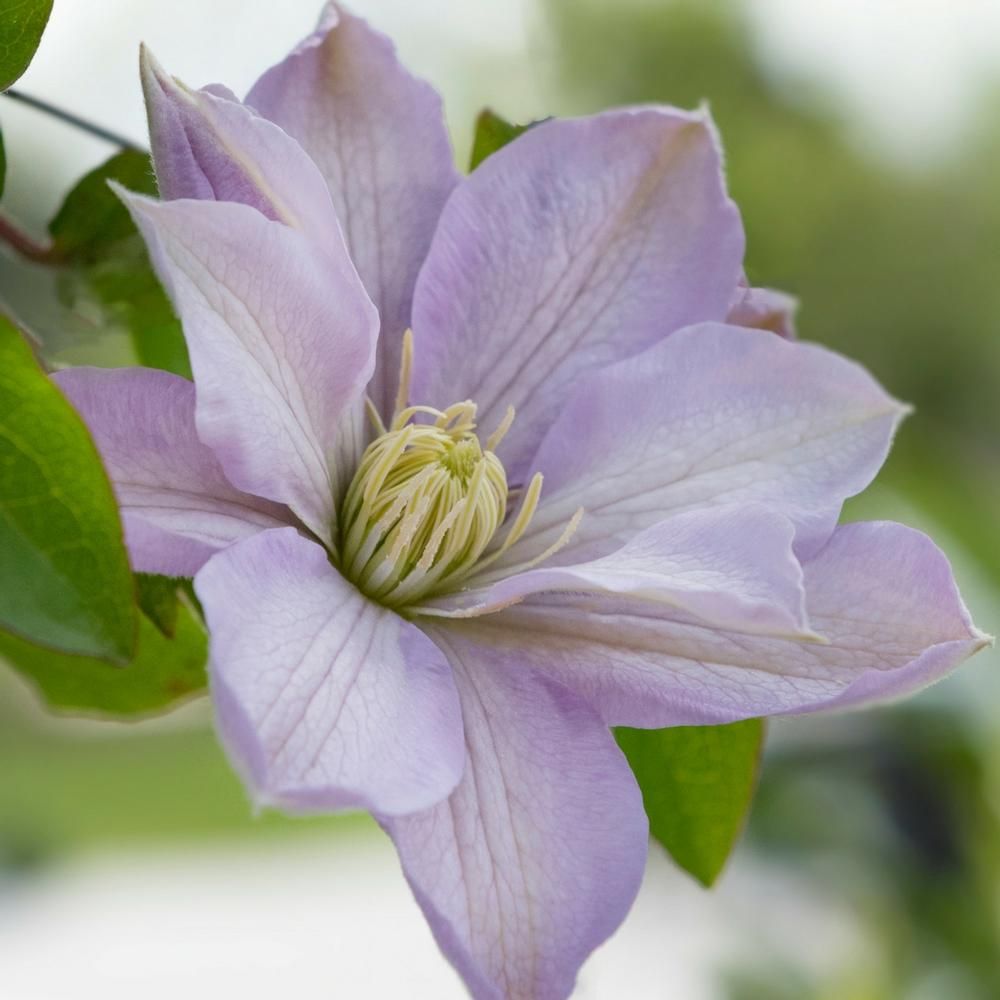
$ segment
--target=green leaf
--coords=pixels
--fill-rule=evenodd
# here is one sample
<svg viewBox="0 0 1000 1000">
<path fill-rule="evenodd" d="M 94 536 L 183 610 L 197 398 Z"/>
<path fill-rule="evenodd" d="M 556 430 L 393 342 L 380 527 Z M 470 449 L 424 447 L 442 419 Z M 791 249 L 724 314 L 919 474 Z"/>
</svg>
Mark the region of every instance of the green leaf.
<svg viewBox="0 0 1000 1000">
<path fill-rule="evenodd" d="M 469 170 L 474 170 L 489 156 L 526 131 L 532 124 L 518 125 L 510 123 L 489 109 L 483 109 L 476 120 L 472 151 Z"/>
<path fill-rule="evenodd" d="M 58 253 L 80 262 L 96 259 L 117 241 L 135 232 L 128 210 L 107 184 L 112 179 L 130 190 L 153 196 L 157 193 L 149 156 L 137 150 L 123 150 L 89 172 L 70 190 L 48 227 Z"/>
<path fill-rule="evenodd" d="M 104 329 L 123 328 L 129 333 L 140 363 L 190 377 L 190 366 L 179 322 L 150 265 L 144 244 L 123 204 L 107 184 L 112 179 L 133 191 L 155 196 L 156 187 L 149 156 L 137 150 L 123 150 L 83 177 L 70 192 L 48 227 L 52 238 L 52 262 L 62 265 L 58 286 L 60 299 L 66 307 L 88 315 L 96 314 L 96 324 Z"/>
<path fill-rule="evenodd" d="M 677 863 L 707 887 L 717 879 L 743 828 L 757 782 L 764 731 L 763 721 L 755 719 L 723 726 L 679 727 L 658 730 L 616 729 L 616 739 L 628 759 L 642 791 L 652 836 L 665 847 Z"/>
<path fill-rule="evenodd" d="M 54 653 L 0 631 L 0 656 L 38 687 L 51 707 L 110 716 L 136 716 L 161 710 L 204 689 L 206 685 L 207 636 L 203 627 L 185 601 L 179 605 L 174 637 L 169 639 L 145 616 L 141 616 L 138 650 L 129 666 L 117 667 L 97 659 Z"/>
<path fill-rule="evenodd" d="M 0 0 L 0 91 L 8 89 L 26 70 L 38 46 L 52 9 L 53 0 Z"/>
<path fill-rule="evenodd" d="M 0 317 L 0 587 L 0 625 L 29 639 L 65 651 L 125 662 L 133 653 L 136 629 L 133 582 L 123 541 L 122 530 L 110 483 L 83 422 L 38 365 L 28 345 L 13 325 Z"/>
<path fill-rule="evenodd" d="M 136 579 L 138 602 L 140 608 L 143 612 L 165 637 L 172 638 L 175 634 L 179 609 L 179 591 L 182 581 L 174 578 L 154 574 L 136 573 Z"/>
</svg>

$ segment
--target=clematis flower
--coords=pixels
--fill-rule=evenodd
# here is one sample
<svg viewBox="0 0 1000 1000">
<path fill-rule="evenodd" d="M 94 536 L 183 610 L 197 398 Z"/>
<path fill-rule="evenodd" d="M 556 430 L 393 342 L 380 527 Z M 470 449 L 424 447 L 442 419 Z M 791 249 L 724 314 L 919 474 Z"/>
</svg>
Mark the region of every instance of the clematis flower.
<svg viewBox="0 0 1000 1000">
<path fill-rule="evenodd" d="M 791 301 L 744 285 L 741 217 L 726 193 L 716 135 L 707 114 L 653 106 L 537 125 L 462 179 L 456 174 L 437 96 L 400 66 L 388 41 L 356 18 L 330 6 L 316 32 L 256 83 L 243 103 L 219 86 L 190 91 L 144 54 L 142 67 L 161 202 L 122 192 L 185 328 L 195 381 L 146 369 L 63 371 L 57 380 L 88 421 L 114 481 L 135 569 L 193 577 L 211 635 L 211 688 L 222 742 L 256 802 L 290 811 L 370 809 L 395 842 L 407 878 L 441 948 L 476 997 L 566 997 L 585 958 L 621 924 L 639 888 L 648 847 L 640 790 L 608 728 L 711 723 L 862 705 L 907 694 L 936 680 L 988 641 L 971 623 L 943 555 L 926 536 L 894 523 L 837 524 L 842 502 L 873 479 L 904 410 L 859 366 L 823 348 L 791 340 Z"/>
</svg>

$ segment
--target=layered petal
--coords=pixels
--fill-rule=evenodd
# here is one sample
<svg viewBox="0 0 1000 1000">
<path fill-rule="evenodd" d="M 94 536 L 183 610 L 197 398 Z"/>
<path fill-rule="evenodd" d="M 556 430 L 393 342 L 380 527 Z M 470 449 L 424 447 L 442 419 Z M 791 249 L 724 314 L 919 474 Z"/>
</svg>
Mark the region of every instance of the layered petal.
<svg viewBox="0 0 1000 1000">
<path fill-rule="evenodd" d="M 764 508 L 720 508 L 682 513 L 638 533 L 626 545 L 607 556 L 586 563 L 541 567 L 494 580 L 472 577 L 466 589 L 420 608 L 421 613 L 449 617 L 470 617 L 492 612 L 544 592 L 565 592 L 628 596 L 661 603 L 690 613 L 706 623 L 753 632 L 809 636 L 801 568 L 791 549 L 795 531 L 789 519 Z"/>
<path fill-rule="evenodd" d="M 502 446 L 501 457 L 515 480 L 522 474 L 545 429 L 582 375 L 643 350 L 685 324 L 725 318 L 740 272 L 744 238 L 738 212 L 725 193 L 715 135 L 706 114 L 649 108 L 539 124 L 487 159 L 455 192 L 447 204 L 415 292 L 413 318 L 416 346 L 411 401 L 439 406 L 466 397 L 479 404 L 482 425 L 489 429 L 500 421 L 508 405 L 516 407 L 517 418 Z"/>
<path fill-rule="evenodd" d="M 437 647 L 413 625 L 365 598 L 332 568 L 323 549 L 289 528 L 261 533 L 214 556 L 194 580 L 211 635 L 211 683 L 222 740 L 257 803 L 307 811 L 365 807 L 390 816 L 428 808 L 449 794 L 462 774 L 464 759 L 460 705 L 449 665 Z"/>
<path fill-rule="evenodd" d="M 213 553 L 255 533 L 294 522 L 289 509 L 235 489 L 226 478 L 215 454 L 200 441 L 195 430 L 195 387 L 190 381 L 163 371 L 138 368 L 106 369 L 79 367 L 55 373 L 53 377 L 86 422 L 111 478 L 120 508 L 132 567 L 138 571 L 192 577 Z"/>
<path fill-rule="evenodd" d="M 649 602 L 584 597 L 544 597 L 472 622 L 449 622 L 449 628 L 481 644 L 492 644 L 498 658 L 544 670 L 597 705 L 608 724 L 644 727 L 724 723 L 750 717 L 816 711 L 897 698 L 930 684 L 990 641 L 974 627 L 958 593 L 946 558 L 924 534 L 894 523 L 857 523 L 839 527 L 821 551 L 803 564 L 809 623 L 825 641 L 799 641 L 707 627 L 690 616 L 665 610 Z"/>
<path fill-rule="evenodd" d="M 579 506 L 586 511 L 575 535 L 557 557 L 563 563 L 605 554 L 668 514 L 720 505 L 757 503 L 788 516 L 796 526 L 796 552 L 807 555 L 823 544 L 836 523 L 843 500 L 865 488 L 884 461 L 895 429 L 906 408 L 889 397 L 863 368 L 825 349 L 720 324 L 704 324 L 680 331 L 640 355 L 584 378 L 542 442 L 531 469 L 545 476 L 544 498 L 526 535 L 502 562 L 514 563 L 552 543 Z"/>
<path fill-rule="evenodd" d="M 787 339 L 796 339 L 795 317 L 798 307 L 798 300 L 786 293 L 771 289 L 740 286 L 734 294 L 726 320 L 728 324 L 754 329 L 769 330 Z"/>
<path fill-rule="evenodd" d="M 384 415 L 390 414 L 396 392 L 402 335 L 410 323 L 413 287 L 443 206 L 458 178 L 438 96 L 429 85 L 412 77 L 398 62 L 392 43 L 361 20 L 330 3 L 318 29 L 283 61 L 265 73 L 248 94 L 246 102 L 295 138 L 318 165 L 329 186 L 350 252 L 381 317 L 378 368 L 369 393 Z"/>
<path fill-rule="evenodd" d="M 452 663 L 462 700 L 468 758 L 464 777 L 451 798 L 428 811 L 385 823 L 399 851 L 405 873 L 441 947 L 476 998 L 561 998 L 570 995 L 580 963 L 623 921 L 641 882 L 647 850 L 647 824 L 638 788 L 627 763 L 600 719 L 585 703 L 565 689 L 518 664 L 495 660 L 490 651 L 436 630 L 432 634 Z"/>
<path fill-rule="evenodd" d="M 335 458 L 338 428 L 343 414 L 357 401 L 372 372 L 378 318 L 349 261 L 328 256 L 304 235 L 241 204 L 184 200 L 163 203 L 122 194 L 148 244 L 155 267 L 172 300 L 184 327 L 197 387 L 196 421 L 199 437 L 214 450 L 229 479 L 238 488 L 288 505 L 312 531 L 329 544 L 334 535 L 335 499 L 348 469 L 338 469 Z"/>
<path fill-rule="evenodd" d="M 191 199 L 244 203 L 256 209 L 268 218 L 296 228 L 314 237 L 332 256 L 347 257 L 335 209 L 322 174 L 298 143 L 277 126 L 230 97 L 221 96 L 217 88 L 201 91 L 191 90 L 168 75 L 145 47 L 141 55 L 141 70 L 149 123 L 154 165 L 161 197 L 168 200 Z"/>
</svg>

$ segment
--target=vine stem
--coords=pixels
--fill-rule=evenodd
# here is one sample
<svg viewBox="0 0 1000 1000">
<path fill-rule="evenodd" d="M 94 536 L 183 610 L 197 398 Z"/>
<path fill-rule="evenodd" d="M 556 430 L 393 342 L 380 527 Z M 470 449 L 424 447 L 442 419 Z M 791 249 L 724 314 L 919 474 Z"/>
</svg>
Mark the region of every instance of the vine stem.
<svg viewBox="0 0 1000 1000">
<path fill-rule="evenodd" d="M 58 262 L 58 256 L 51 243 L 44 243 L 37 240 L 22 229 L 4 213 L 0 212 L 0 240 L 12 248 L 21 256 L 34 262 L 46 264 L 53 264 Z"/>
<path fill-rule="evenodd" d="M 94 136 L 108 143 L 122 148 L 144 152 L 143 148 L 129 139 L 73 113 L 65 110 L 39 98 L 26 94 L 18 90 L 11 89 L 4 92 L 3 96 L 49 115 L 69 125 Z"/>
<path fill-rule="evenodd" d="M 142 147 L 123 136 L 43 100 L 16 90 L 6 90 L 3 96 L 39 111 L 110 144 L 124 149 L 146 152 Z M 26 259 L 43 264 L 59 264 L 59 256 L 50 242 L 40 242 L 22 229 L 17 223 L 4 213 L 0 211 L 0 240 Z"/>
</svg>

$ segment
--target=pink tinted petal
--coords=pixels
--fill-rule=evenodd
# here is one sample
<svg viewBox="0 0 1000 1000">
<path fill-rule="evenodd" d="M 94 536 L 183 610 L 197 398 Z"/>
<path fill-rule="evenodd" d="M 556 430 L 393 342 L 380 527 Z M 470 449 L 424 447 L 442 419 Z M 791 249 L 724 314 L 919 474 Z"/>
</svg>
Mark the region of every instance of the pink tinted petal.
<svg viewBox="0 0 1000 1000">
<path fill-rule="evenodd" d="M 582 374 L 636 353 L 686 324 L 725 317 L 740 271 L 744 240 L 738 212 L 725 193 L 715 133 L 706 115 L 665 109 L 614 111 L 588 118 L 541 123 L 489 158 L 459 186 L 445 208 L 414 297 L 415 364 L 411 401 L 440 407 L 467 397 L 478 403 L 482 427 L 491 430 L 512 404 L 518 417 L 502 446 L 500 455 L 515 478 L 522 474 L 541 437 Z"/>
<path fill-rule="evenodd" d="M 228 87 L 220 83 L 210 83 L 199 88 L 200 92 L 233 102 L 240 103 L 236 94 Z M 141 51 L 141 58 L 143 53 L 148 52 L 143 45 Z"/>
<path fill-rule="evenodd" d="M 552 544 L 579 506 L 586 510 L 579 528 L 557 560 L 564 563 L 606 554 L 641 530 L 673 513 L 719 505 L 757 503 L 788 516 L 796 526 L 796 552 L 807 554 L 823 544 L 836 523 L 843 500 L 865 488 L 882 464 L 905 408 L 888 396 L 863 368 L 827 350 L 720 324 L 703 324 L 676 333 L 644 353 L 584 378 L 542 443 L 532 467 L 545 475 L 543 498 L 528 533 L 504 561 L 515 562 Z"/>
<path fill-rule="evenodd" d="M 449 799 L 431 810 L 385 823 L 399 851 L 405 873 L 441 947 L 476 998 L 562 998 L 570 995 L 580 964 L 621 924 L 639 888 L 647 852 L 647 823 L 635 778 L 603 723 L 586 704 L 565 689 L 516 664 L 495 661 L 490 651 L 436 629 L 432 634 L 452 663 L 462 701 L 468 756 L 464 778 Z"/>
<path fill-rule="evenodd" d="M 378 367 L 369 393 L 384 415 L 390 412 L 396 391 L 402 332 L 409 326 L 413 288 L 443 205 L 458 179 L 437 93 L 425 83 L 411 76 L 398 62 L 391 42 L 359 19 L 331 4 L 327 7 L 319 28 L 282 62 L 264 74 L 247 96 L 247 103 L 299 141 L 325 175 L 353 259 L 381 317 Z"/>
<path fill-rule="evenodd" d="M 87 423 L 110 476 L 120 506 L 132 565 L 138 571 L 192 577 L 213 553 L 262 530 L 294 522 L 288 509 L 235 489 L 226 478 L 213 452 L 200 441 L 195 431 L 195 391 L 193 383 L 164 371 L 136 368 L 111 369 L 78 368 L 57 372 L 53 377 Z"/>
<path fill-rule="evenodd" d="M 830 638 L 833 647 L 826 661 L 835 669 L 852 672 L 850 684 L 832 699 L 822 697 L 790 711 L 805 712 L 866 705 L 898 699 L 932 684 L 973 654 L 991 644 L 993 639 L 975 627 L 960 595 L 946 556 L 929 537 L 918 531 L 892 522 L 860 522 L 839 526 L 826 548 L 805 566 L 809 607 L 815 609 L 817 631 Z"/>
<path fill-rule="evenodd" d="M 788 518 L 754 506 L 744 508 L 720 508 L 682 513 L 638 533 L 626 545 L 609 555 L 587 563 L 537 568 L 482 585 L 473 576 L 468 589 L 432 602 L 426 610 L 458 616 L 494 611 L 543 592 L 570 592 L 628 596 L 665 604 L 690 613 L 710 624 L 753 632 L 810 635 L 806 620 L 801 568 L 792 551 L 794 529 Z"/>
<path fill-rule="evenodd" d="M 218 90 L 193 91 L 171 78 L 144 47 L 141 58 L 143 85 L 146 99 L 154 164 L 161 196 L 169 200 L 184 198 L 245 203 L 273 220 L 279 221 L 309 234 L 337 258 L 346 257 L 336 213 L 322 175 L 300 146 L 277 126 L 231 98 L 218 96 Z"/>
<path fill-rule="evenodd" d="M 493 643 L 508 661 L 544 669 L 598 706 L 609 725 L 655 726 L 722 723 L 755 716 L 808 712 L 893 699 L 932 683 L 989 642 L 973 625 L 959 595 L 946 559 L 925 535 L 894 523 L 858 523 L 839 527 L 822 550 L 803 564 L 809 622 L 826 643 L 750 635 L 744 631 L 709 629 L 689 616 L 664 611 L 647 602 L 581 598 L 544 598 L 468 623 L 450 623 L 482 643 Z"/>
<path fill-rule="evenodd" d="M 449 794 L 460 778 L 464 764 L 461 714 L 454 682 L 445 657 L 416 627 L 368 600 L 334 571 L 323 549 L 289 528 L 261 533 L 215 556 L 194 579 L 211 634 L 211 682 L 223 742 L 257 803 L 307 811 L 365 807 L 391 815 L 428 808 Z"/>
<path fill-rule="evenodd" d="M 755 329 L 768 330 L 788 339 L 796 339 L 795 317 L 798 307 L 798 299 L 777 290 L 740 286 L 733 297 L 726 322 L 732 325 Z"/>
<path fill-rule="evenodd" d="M 336 467 L 337 431 L 345 411 L 357 401 L 372 371 L 378 317 L 348 261 L 332 259 L 301 234 L 240 204 L 183 200 L 160 203 L 136 196 L 122 195 L 149 245 L 152 259 L 183 323 L 197 387 L 196 419 L 199 437 L 215 451 L 230 481 L 239 488 L 288 505 L 312 531 L 328 543 L 332 537 L 337 493 L 348 470 Z"/>
</svg>

